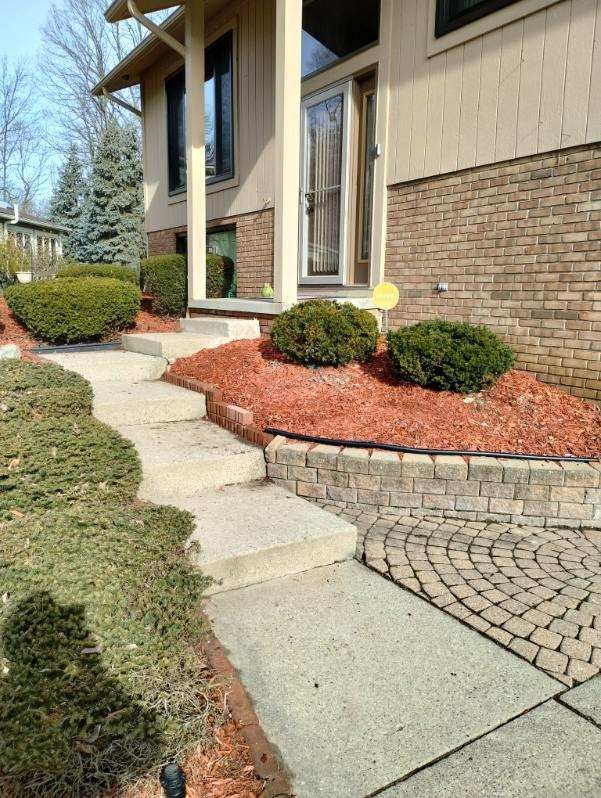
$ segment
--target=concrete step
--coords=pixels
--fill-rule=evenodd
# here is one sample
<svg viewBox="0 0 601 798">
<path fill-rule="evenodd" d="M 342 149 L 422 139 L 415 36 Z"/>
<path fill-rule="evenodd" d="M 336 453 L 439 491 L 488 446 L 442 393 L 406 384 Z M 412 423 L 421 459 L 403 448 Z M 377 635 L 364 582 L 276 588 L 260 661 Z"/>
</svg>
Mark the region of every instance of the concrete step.
<svg viewBox="0 0 601 798">
<path fill-rule="evenodd" d="M 98 419 L 112 426 L 160 423 L 199 419 L 206 415 L 206 398 L 201 394 L 183 389 L 161 381 L 132 383 L 128 382 L 101 382 L 93 381 L 94 399 L 93 412 Z"/>
<path fill-rule="evenodd" d="M 243 485 L 234 485 L 200 494 L 194 497 L 170 497 L 166 502 L 191 512 L 196 516 L 198 525 L 190 541 L 200 542 L 200 551 L 190 555 L 205 575 L 211 576 L 218 582 L 209 589 L 208 593 L 218 593 L 350 559 L 354 556 L 357 534 L 355 527 L 343 520 L 300 498 L 289 493 L 269 482 L 262 481 Z"/>
<path fill-rule="evenodd" d="M 79 374 L 91 382 L 137 382 L 159 380 L 168 367 L 166 359 L 159 357 L 152 357 L 132 352 L 114 351 L 102 351 L 71 353 L 65 353 L 46 355 L 45 358 Z"/>
<path fill-rule="evenodd" d="M 298 798 L 362 798 L 373 795 L 563 691 L 563 685 L 440 610 L 354 561 L 320 568 L 213 596 L 205 604 L 216 634 L 241 678 L 268 739 L 281 755 Z M 458 792 L 439 779 L 438 790 L 409 793 L 413 796 L 551 796 L 583 793 L 550 790 L 509 789 L 489 790 L 485 777 Z M 504 776 L 513 771 L 505 759 Z M 516 753 L 524 748 L 517 737 Z"/>
<path fill-rule="evenodd" d="M 117 430 L 136 445 L 143 466 L 144 478 L 139 492 L 139 496 L 159 504 L 178 496 L 191 496 L 208 489 L 265 478 L 266 470 L 263 451 L 239 439 L 231 433 L 206 420 L 151 424 L 120 425 Z"/>
<path fill-rule="evenodd" d="M 249 319 L 230 317 L 202 316 L 195 316 L 191 318 L 184 318 L 180 320 L 181 329 L 185 332 L 201 335 L 206 335 L 229 338 L 230 340 L 253 339 L 260 337 L 259 319 Z"/>
<path fill-rule="evenodd" d="M 157 357 L 162 357 L 171 363 L 178 359 L 191 356 L 204 349 L 214 348 L 228 342 L 228 338 L 206 335 L 191 334 L 184 332 L 169 333 L 126 334 L 122 336 L 122 346 L 124 350 Z"/>
</svg>

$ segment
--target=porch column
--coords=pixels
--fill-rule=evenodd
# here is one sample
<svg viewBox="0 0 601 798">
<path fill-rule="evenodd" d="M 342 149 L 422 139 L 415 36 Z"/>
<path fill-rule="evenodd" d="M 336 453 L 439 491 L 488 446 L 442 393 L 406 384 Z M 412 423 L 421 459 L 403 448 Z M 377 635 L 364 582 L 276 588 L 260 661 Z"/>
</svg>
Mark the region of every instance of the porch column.
<svg viewBox="0 0 601 798">
<path fill-rule="evenodd" d="M 205 53 L 204 28 L 204 0 L 189 0 L 185 7 L 185 65 L 187 120 L 187 229 L 188 251 L 188 300 L 198 300 L 206 298 L 206 204 L 204 94 Z"/>
<path fill-rule="evenodd" d="M 298 258 L 300 142 L 301 70 L 302 0 L 281 0 L 276 3 L 275 150 L 274 241 L 274 299 L 279 302 L 294 303 L 297 299 L 298 277 Z"/>
</svg>

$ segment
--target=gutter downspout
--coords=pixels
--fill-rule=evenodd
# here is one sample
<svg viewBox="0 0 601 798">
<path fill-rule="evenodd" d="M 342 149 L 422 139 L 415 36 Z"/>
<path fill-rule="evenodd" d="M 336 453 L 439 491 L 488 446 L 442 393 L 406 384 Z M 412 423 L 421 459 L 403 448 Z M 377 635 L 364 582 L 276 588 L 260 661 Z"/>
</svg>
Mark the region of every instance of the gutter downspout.
<svg viewBox="0 0 601 798">
<path fill-rule="evenodd" d="M 172 49 L 176 51 L 182 58 L 185 57 L 185 46 L 180 42 L 160 27 L 147 18 L 138 8 L 134 0 L 127 0 L 127 7 L 131 16 L 143 26 L 155 35 Z"/>
<path fill-rule="evenodd" d="M 19 205 L 15 203 L 13 206 L 14 217 L 12 220 L 8 220 L 5 225 L 16 225 L 18 224 L 20 220 Z"/>
<path fill-rule="evenodd" d="M 102 94 L 105 99 L 108 100 L 141 118 L 142 114 L 141 110 L 135 106 L 123 100 L 112 93 L 108 92 L 106 88 L 102 88 Z"/>
</svg>

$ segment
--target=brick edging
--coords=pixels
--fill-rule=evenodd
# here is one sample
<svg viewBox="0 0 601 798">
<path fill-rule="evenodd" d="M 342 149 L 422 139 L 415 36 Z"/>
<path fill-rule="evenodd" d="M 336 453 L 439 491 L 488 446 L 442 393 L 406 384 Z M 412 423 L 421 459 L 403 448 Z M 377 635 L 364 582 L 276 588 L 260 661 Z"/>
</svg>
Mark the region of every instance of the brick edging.
<svg viewBox="0 0 601 798">
<path fill-rule="evenodd" d="M 241 437 L 251 444 L 264 448 L 273 440 L 273 436 L 265 433 L 254 423 L 253 412 L 232 404 L 228 404 L 223 401 L 223 392 L 217 386 L 189 377 L 173 373 L 169 371 L 162 376 L 164 380 L 177 386 L 203 394 L 206 400 L 207 410 L 207 416 L 211 421 Z"/>
<path fill-rule="evenodd" d="M 260 798 L 293 798 L 294 794 L 288 779 L 263 730 L 249 698 L 240 680 L 234 667 L 227 656 L 221 644 L 211 630 L 203 644 L 209 663 L 214 670 L 229 681 L 229 689 L 226 698 L 228 708 L 241 733 L 249 747 L 254 767 L 258 777 L 266 783 Z M 210 629 L 210 621 L 203 611 L 202 614 Z"/>
</svg>

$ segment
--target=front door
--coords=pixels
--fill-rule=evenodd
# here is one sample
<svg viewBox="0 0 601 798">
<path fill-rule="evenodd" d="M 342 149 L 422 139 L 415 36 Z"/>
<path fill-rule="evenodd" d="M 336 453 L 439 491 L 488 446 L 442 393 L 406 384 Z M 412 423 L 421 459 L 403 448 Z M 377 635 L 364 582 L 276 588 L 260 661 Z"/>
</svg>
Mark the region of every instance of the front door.
<svg viewBox="0 0 601 798">
<path fill-rule="evenodd" d="M 349 126 L 352 82 L 329 88 L 302 101 L 302 145 L 300 223 L 300 283 L 341 284 L 345 282 L 348 205 L 349 151 Z"/>
</svg>

